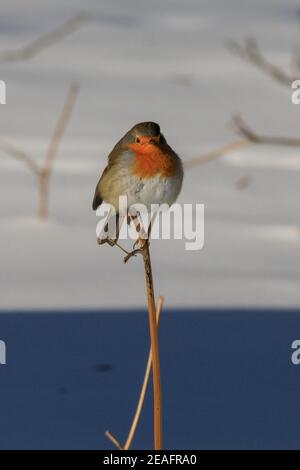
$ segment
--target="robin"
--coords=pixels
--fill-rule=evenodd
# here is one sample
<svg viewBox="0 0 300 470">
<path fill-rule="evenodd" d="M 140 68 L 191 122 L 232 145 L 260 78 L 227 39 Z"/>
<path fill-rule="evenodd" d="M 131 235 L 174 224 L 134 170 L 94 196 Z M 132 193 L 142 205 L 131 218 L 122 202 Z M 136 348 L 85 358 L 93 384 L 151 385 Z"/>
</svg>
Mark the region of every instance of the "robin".
<svg viewBox="0 0 300 470">
<path fill-rule="evenodd" d="M 93 203 L 94 211 L 104 202 L 111 204 L 115 209 L 117 216 L 121 210 L 119 203 L 120 196 L 126 196 L 128 207 L 138 204 L 143 204 L 149 212 L 152 204 L 160 205 L 165 204 L 171 206 L 176 200 L 181 190 L 183 178 L 182 161 L 169 145 L 160 130 L 160 126 L 154 122 L 141 122 L 132 127 L 119 141 L 108 156 L 108 163 L 102 174 L 96 187 Z"/>
</svg>

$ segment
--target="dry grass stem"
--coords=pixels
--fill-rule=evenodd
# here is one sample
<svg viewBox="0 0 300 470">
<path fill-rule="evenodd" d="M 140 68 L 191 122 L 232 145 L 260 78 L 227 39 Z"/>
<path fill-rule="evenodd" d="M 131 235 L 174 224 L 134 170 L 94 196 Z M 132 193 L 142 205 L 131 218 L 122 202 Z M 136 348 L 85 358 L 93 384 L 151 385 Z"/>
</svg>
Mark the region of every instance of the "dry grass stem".
<svg viewBox="0 0 300 470">
<path fill-rule="evenodd" d="M 116 448 L 120 450 L 124 450 L 122 446 L 118 440 L 116 438 L 111 432 L 107 430 L 105 433 L 105 434 L 112 442 L 116 447 Z"/>
<path fill-rule="evenodd" d="M 141 389 L 140 394 L 135 413 L 125 444 L 122 447 L 113 434 L 108 431 L 106 432 L 106 436 L 115 444 L 118 449 L 125 450 L 129 450 L 132 444 L 136 431 L 141 414 L 149 382 L 152 364 L 152 348 L 150 348 L 147 364 Z M 156 322 L 159 327 L 159 322 L 164 300 L 164 297 L 160 296 L 157 303 L 156 316 Z"/>
<path fill-rule="evenodd" d="M 149 238 L 143 239 L 138 235 L 139 248 L 133 251 L 126 256 L 124 260 L 125 262 L 133 256 L 139 253 L 143 258 L 146 287 L 148 308 L 149 326 L 151 345 L 153 387 L 154 415 L 154 450 L 162 450 L 162 403 L 161 388 L 160 365 L 158 334 L 158 326 L 156 316 L 156 310 L 155 303 L 153 279 L 149 243 Z M 138 404 L 137 416 L 134 420 L 133 427 L 130 432 L 129 439 L 129 445 L 131 444 L 139 417 L 140 409 Z M 130 220 L 133 221 L 136 226 L 137 232 L 139 233 L 141 229 L 141 223 L 138 216 L 130 216 Z M 141 405 L 144 399 L 142 396 Z M 162 300 L 160 300 L 161 306 L 162 304 Z M 126 443 L 128 446 L 128 438 Z"/>
</svg>

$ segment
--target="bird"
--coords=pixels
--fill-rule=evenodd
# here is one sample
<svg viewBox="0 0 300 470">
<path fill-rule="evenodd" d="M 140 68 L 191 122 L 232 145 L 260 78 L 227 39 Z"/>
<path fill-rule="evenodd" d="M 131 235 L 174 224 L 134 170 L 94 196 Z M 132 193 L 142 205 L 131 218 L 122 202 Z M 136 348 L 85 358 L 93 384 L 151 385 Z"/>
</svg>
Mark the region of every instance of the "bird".
<svg viewBox="0 0 300 470">
<path fill-rule="evenodd" d="M 96 211 L 103 202 L 107 203 L 114 207 L 116 213 L 118 217 L 122 209 L 119 204 L 119 196 L 126 196 L 128 209 L 138 203 L 145 206 L 147 211 L 151 210 L 151 204 L 161 205 L 166 203 L 169 207 L 175 202 L 182 188 L 183 176 L 183 167 L 181 159 L 168 144 L 157 123 L 149 121 L 135 124 L 116 144 L 108 157 L 108 162 L 96 186 L 92 207 Z"/>
</svg>

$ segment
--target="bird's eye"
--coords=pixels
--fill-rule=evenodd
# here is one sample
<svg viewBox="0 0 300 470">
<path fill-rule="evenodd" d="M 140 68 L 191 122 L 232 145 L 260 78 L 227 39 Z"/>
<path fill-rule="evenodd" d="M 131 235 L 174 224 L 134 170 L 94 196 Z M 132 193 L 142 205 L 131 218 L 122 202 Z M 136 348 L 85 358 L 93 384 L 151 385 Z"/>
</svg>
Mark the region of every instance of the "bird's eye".
<svg viewBox="0 0 300 470">
<path fill-rule="evenodd" d="M 140 140 L 137 136 L 136 141 L 136 143 L 140 143 Z"/>
</svg>

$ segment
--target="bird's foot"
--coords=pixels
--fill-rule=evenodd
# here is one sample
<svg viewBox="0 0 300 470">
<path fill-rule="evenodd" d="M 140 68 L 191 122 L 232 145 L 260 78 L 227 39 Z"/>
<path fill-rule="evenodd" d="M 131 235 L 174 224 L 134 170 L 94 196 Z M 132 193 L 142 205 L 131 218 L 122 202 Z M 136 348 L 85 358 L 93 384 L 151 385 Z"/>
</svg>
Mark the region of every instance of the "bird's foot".
<svg viewBox="0 0 300 470">
<path fill-rule="evenodd" d="M 124 263 L 127 263 L 132 257 L 138 255 L 136 254 L 141 254 L 143 253 L 143 249 L 139 248 L 137 249 L 135 249 L 129 253 L 124 257 Z"/>
<path fill-rule="evenodd" d="M 133 246 L 133 250 L 129 253 L 127 255 L 124 259 L 124 263 L 128 263 L 126 262 L 132 257 L 137 255 L 138 254 L 143 254 L 147 241 L 147 240 L 139 238 L 135 241 L 135 242 Z M 137 246 L 138 246 L 138 248 L 134 248 Z"/>
<path fill-rule="evenodd" d="M 110 246 L 112 247 L 116 246 L 120 249 L 125 253 L 128 255 L 130 253 L 125 249 L 118 243 L 118 239 L 112 239 L 108 237 L 104 239 L 98 238 L 97 241 L 98 245 L 102 245 L 106 243 Z"/>
<path fill-rule="evenodd" d="M 117 239 L 112 239 L 108 237 L 106 238 L 98 238 L 97 241 L 98 245 L 106 244 L 106 243 L 110 245 L 111 246 L 115 246 L 117 242 Z"/>
</svg>

